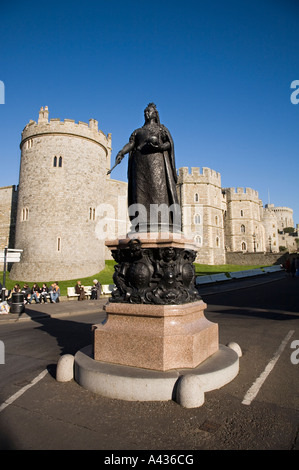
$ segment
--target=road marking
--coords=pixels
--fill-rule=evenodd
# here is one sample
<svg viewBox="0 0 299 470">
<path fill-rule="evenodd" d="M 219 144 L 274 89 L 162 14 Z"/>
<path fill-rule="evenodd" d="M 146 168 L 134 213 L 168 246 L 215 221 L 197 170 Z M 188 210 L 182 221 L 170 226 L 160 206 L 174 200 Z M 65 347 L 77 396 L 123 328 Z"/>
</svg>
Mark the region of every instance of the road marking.
<svg viewBox="0 0 299 470">
<path fill-rule="evenodd" d="M 246 405 L 250 405 L 251 403 L 258 393 L 263 384 L 275 365 L 282 353 L 295 330 L 290 330 L 282 342 L 272 358 L 264 370 L 247 392 L 244 397 L 242 404 Z"/>
<path fill-rule="evenodd" d="M 48 371 L 49 370 L 45 369 L 27 385 L 25 386 L 9 398 L 1 405 L 0 406 L 0 412 L 4 410 L 6 407 L 10 405 L 24 393 L 42 379 L 43 379 L 48 372 Z"/>
</svg>

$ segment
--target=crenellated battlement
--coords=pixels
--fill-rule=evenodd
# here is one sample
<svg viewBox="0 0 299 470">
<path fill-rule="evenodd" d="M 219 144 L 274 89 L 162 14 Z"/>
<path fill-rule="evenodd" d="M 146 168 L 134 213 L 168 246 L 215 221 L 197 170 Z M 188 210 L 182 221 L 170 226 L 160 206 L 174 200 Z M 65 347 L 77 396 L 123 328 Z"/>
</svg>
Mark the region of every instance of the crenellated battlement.
<svg viewBox="0 0 299 470">
<path fill-rule="evenodd" d="M 181 167 L 178 171 L 178 184 L 187 183 L 200 183 L 213 184 L 221 187 L 221 177 L 220 173 L 216 171 L 206 167 L 202 167 L 202 173 L 199 167 L 191 167 L 191 173 L 188 167 Z"/>
<path fill-rule="evenodd" d="M 251 200 L 253 199 L 258 201 L 259 200 L 259 196 L 258 191 L 255 190 L 251 188 L 246 187 L 246 188 L 241 187 L 237 187 L 237 188 L 232 187 L 230 188 L 223 188 L 222 192 L 226 195 L 227 201 L 234 200 L 247 200 L 247 199 Z"/>
<path fill-rule="evenodd" d="M 273 204 L 273 207 L 266 207 L 269 205 L 266 205 L 265 208 L 274 212 L 282 212 L 282 213 L 286 212 L 290 214 L 293 214 L 293 209 L 289 208 L 290 207 L 278 206 L 274 206 Z"/>
<path fill-rule="evenodd" d="M 54 135 L 61 134 L 86 138 L 94 141 L 107 148 L 111 149 L 111 135 L 110 133 L 106 136 L 102 131 L 98 129 L 98 122 L 94 119 L 90 119 L 88 123 L 80 121 L 77 123 L 71 119 L 65 119 L 62 121 L 58 118 L 53 118 L 49 120 L 49 111 L 47 105 L 45 108 L 41 107 L 39 114 L 38 122 L 31 120 L 29 122 L 25 127 L 22 133 L 22 138 L 20 148 L 27 140 L 38 136 L 54 134 Z"/>
</svg>

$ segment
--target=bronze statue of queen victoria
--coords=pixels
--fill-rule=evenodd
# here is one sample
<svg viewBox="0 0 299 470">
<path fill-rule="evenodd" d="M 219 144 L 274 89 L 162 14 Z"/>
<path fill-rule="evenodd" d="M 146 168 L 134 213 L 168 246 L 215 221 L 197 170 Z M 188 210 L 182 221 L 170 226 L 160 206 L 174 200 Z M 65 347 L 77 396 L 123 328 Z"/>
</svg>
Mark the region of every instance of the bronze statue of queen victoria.
<svg viewBox="0 0 299 470">
<path fill-rule="evenodd" d="M 129 152 L 128 171 L 128 206 L 132 227 L 127 239 L 116 244 L 112 241 L 112 255 L 116 262 L 113 279 L 116 287 L 111 295 L 110 302 L 140 303 L 170 305 L 193 302 L 201 299 L 195 286 L 195 273 L 193 262 L 196 256 L 192 243 L 186 246 L 184 236 L 179 244 L 177 238 L 181 238 L 181 213 L 176 190 L 177 176 L 176 172 L 173 140 L 167 128 L 161 124 L 155 104 L 151 103 L 144 110 L 145 124 L 131 134 L 129 141 L 116 155 L 115 166 L 119 164 L 125 155 Z M 144 232 L 153 233 L 160 232 L 162 237 L 157 236 L 154 243 L 150 246 L 146 246 Z M 134 227 L 134 218 L 139 220 Z M 176 231 L 177 237 L 172 237 Z M 137 232 L 142 232 L 140 237 Z"/>
<path fill-rule="evenodd" d="M 181 217 L 176 188 L 177 178 L 173 140 L 169 131 L 160 121 L 158 112 L 154 103 L 150 103 L 144 111 L 145 122 L 143 126 L 132 133 L 127 144 L 118 152 L 115 162 L 115 166 L 120 163 L 125 155 L 129 152 L 128 171 L 128 202 L 129 214 L 131 221 L 138 215 L 139 231 L 164 231 L 165 227 L 171 231 L 181 231 Z M 157 206 L 161 208 L 164 204 L 164 213 L 158 212 Z"/>
</svg>

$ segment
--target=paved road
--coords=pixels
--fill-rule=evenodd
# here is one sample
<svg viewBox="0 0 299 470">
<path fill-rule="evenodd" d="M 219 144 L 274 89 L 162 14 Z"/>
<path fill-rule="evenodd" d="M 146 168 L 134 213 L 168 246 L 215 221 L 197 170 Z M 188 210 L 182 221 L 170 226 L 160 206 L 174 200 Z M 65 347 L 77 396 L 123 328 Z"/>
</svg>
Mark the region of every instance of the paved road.
<svg viewBox="0 0 299 470">
<path fill-rule="evenodd" d="M 5 364 L 0 364 L 0 449 L 103 449 L 102 459 L 111 457 L 112 451 L 126 450 L 128 455 L 136 455 L 137 450 L 169 450 L 178 456 L 185 449 L 197 459 L 197 450 L 246 449 L 299 449 L 299 364 L 292 363 L 291 358 L 299 360 L 299 352 L 291 348 L 292 341 L 299 340 L 299 310 L 298 293 L 299 279 L 286 279 L 279 277 L 271 277 L 272 282 L 254 285 L 242 284 L 243 288 L 226 291 L 226 287 L 217 287 L 218 294 L 205 287 L 201 294 L 208 307 L 206 311 L 207 318 L 219 324 L 220 342 L 224 344 L 234 340 L 242 347 L 243 355 L 240 360 L 240 371 L 235 380 L 221 389 L 206 394 L 204 406 L 194 409 L 185 409 L 174 402 L 127 402 L 105 398 L 87 391 L 73 381 L 62 384 L 55 381 L 55 367 L 61 354 L 73 353 L 91 342 L 91 325 L 104 319 L 102 308 L 104 301 L 65 302 L 55 305 L 37 306 L 31 305 L 23 316 L 0 316 L 0 339 L 5 343 Z M 243 403 L 249 392 L 248 404 Z M 255 383 L 254 393 L 250 391 Z"/>
</svg>

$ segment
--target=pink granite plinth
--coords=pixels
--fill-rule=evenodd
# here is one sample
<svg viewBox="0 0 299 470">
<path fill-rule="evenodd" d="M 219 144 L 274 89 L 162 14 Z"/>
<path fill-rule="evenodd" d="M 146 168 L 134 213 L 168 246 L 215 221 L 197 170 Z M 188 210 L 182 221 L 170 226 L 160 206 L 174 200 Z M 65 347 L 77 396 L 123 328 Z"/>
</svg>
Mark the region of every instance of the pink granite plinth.
<svg viewBox="0 0 299 470">
<path fill-rule="evenodd" d="M 133 240 L 138 240 L 140 243 L 142 248 L 160 248 L 167 247 L 176 248 L 191 249 L 196 251 L 199 249 L 199 245 L 193 240 L 185 238 L 183 234 L 179 233 L 159 232 L 140 232 L 142 233 L 137 233 L 131 236 L 127 235 L 125 237 L 113 240 L 106 240 L 105 245 L 111 250 L 128 247 L 130 242 Z"/>
<path fill-rule="evenodd" d="M 103 324 L 94 325 L 94 360 L 116 364 L 161 371 L 165 371 L 178 368 L 194 368 L 219 350 L 218 324 L 211 322 L 204 317 L 204 310 L 208 306 L 201 300 L 191 303 L 176 305 L 157 305 L 114 303 L 110 302 L 106 305 L 107 321 Z"/>
</svg>

